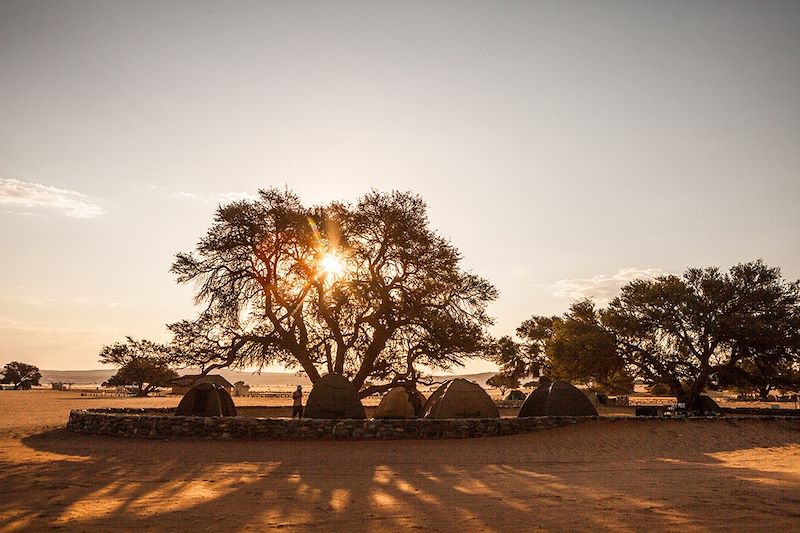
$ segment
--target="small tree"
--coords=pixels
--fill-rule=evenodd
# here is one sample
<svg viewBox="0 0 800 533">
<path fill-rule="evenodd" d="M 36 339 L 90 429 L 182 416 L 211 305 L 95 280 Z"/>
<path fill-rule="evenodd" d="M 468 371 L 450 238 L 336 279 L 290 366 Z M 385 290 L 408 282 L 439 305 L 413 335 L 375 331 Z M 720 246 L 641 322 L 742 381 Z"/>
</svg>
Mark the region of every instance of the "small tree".
<svg viewBox="0 0 800 533">
<path fill-rule="evenodd" d="M 544 317 L 533 317 L 532 319 L 523 323 L 517 330 L 517 335 L 523 338 L 523 342 L 517 342 L 510 336 L 504 336 L 497 340 L 492 351 L 486 356 L 500 366 L 500 375 L 519 380 L 532 377 L 538 379 L 543 370 L 546 372 L 546 359 L 544 355 L 544 341 L 552 335 L 551 324 L 545 321 L 549 320 Z M 542 319 L 541 323 L 538 319 Z"/>
<path fill-rule="evenodd" d="M 501 395 L 505 394 L 506 390 L 520 387 L 519 386 L 519 379 L 512 376 L 505 375 L 501 373 L 499 373 L 485 381 L 489 387 L 501 390 L 500 391 Z"/>
<path fill-rule="evenodd" d="M 100 354 L 100 363 L 111 364 L 119 367 L 118 372 L 102 385 L 105 386 L 124 386 L 138 396 L 146 396 L 158 388 L 169 385 L 170 381 L 178 377 L 177 373 L 169 367 L 170 357 L 167 347 L 145 340 L 137 341 L 128 336 L 125 343 L 117 343 L 104 347 Z"/>
<path fill-rule="evenodd" d="M 15 361 L 6 364 L 2 371 L 3 377 L 0 382 L 14 385 L 14 390 L 23 389 L 30 389 L 31 387 L 40 385 L 41 375 L 38 367 L 28 364 Z"/>
<path fill-rule="evenodd" d="M 495 360 L 501 366 L 501 375 L 520 378 L 530 376 L 537 377 L 541 375 L 548 380 L 558 379 L 592 385 L 595 389 L 611 393 L 630 393 L 633 388 L 633 377 L 627 372 L 624 361 L 619 357 L 614 336 L 600 324 L 600 316 L 591 300 L 582 300 L 574 303 L 563 316 L 534 316 L 522 323 L 515 332 L 523 341 L 518 343 L 509 337 L 503 337 L 497 342 Z"/>
</svg>

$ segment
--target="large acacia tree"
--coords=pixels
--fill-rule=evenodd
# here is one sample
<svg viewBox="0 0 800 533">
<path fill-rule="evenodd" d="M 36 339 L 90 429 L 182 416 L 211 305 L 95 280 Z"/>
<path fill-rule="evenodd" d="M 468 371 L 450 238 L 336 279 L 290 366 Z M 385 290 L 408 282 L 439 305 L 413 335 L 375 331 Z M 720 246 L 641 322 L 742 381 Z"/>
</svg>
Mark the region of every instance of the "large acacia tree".
<svg viewBox="0 0 800 533">
<path fill-rule="evenodd" d="M 220 207 L 207 234 L 200 240 L 194 253 L 179 253 L 172 269 L 180 283 L 194 283 L 197 303 L 204 307 L 197 319 L 170 325 L 183 362 L 200 366 L 207 372 L 213 368 L 253 366 L 281 363 L 288 367 L 299 365 L 314 383 L 326 372 L 346 375 L 363 396 L 399 384 L 414 385 L 420 377 L 420 366 L 444 369 L 461 364 L 465 357 L 481 354 L 486 342 L 485 327 L 491 323 L 485 306 L 496 297 L 496 289 L 486 280 L 461 269 L 459 250 L 430 228 L 423 199 L 408 192 L 368 193 L 354 204 L 334 203 L 308 208 L 290 191 L 261 190 L 256 200 L 239 201 Z M 364 386 L 368 379 L 390 383 L 379 386 Z"/>
<path fill-rule="evenodd" d="M 716 267 L 688 269 L 682 276 L 668 275 L 649 280 L 635 280 L 627 284 L 605 309 L 598 309 L 588 300 L 575 302 L 564 315 L 550 317 L 532 316 L 516 330 L 523 343 L 505 337 L 496 356 L 503 372 L 519 375 L 541 367 L 547 377 L 600 385 L 611 392 L 629 389 L 635 376 L 649 384 L 666 386 L 680 400 L 692 406 L 704 389 L 713 384 L 748 384 L 765 396 L 771 387 L 798 388 L 800 382 L 800 283 L 783 280 L 780 269 L 767 266 L 762 260 L 737 265 L 725 272 Z"/>
<path fill-rule="evenodd" d="M 769 267 L 761 260 L 734 266 L 727 273 L 715 267 L 688 269 L 683 276 L 664 276 L 651 280 L 636 280 L 623 287 L 619 296 L 613 299 L 601 317 L 603 325 L 614 335 L 622 360 L 649 384 L 667 384 L 677 397 L 691 405 L 700 393 L 714 380 L 726 381 L 734 378 L 748 382 L 758 387 L 764 375 L 794 369 L 800 364 L 800 283 L 784 281 L 779 268 Z"/>
</svg>

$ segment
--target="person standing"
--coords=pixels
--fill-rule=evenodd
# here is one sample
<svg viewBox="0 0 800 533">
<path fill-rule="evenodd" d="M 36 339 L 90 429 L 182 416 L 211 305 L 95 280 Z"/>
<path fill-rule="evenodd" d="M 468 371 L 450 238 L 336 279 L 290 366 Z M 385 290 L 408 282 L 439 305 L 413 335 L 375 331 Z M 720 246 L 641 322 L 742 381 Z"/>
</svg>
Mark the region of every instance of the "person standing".
<svg viewBox="0 0 800 533">
<path fill-rule="evenodd" d="M 292 418 L 295 418 L 296 415 L 298 419 L 299 418 L 303 418 L 303 414 L 304 410 L 303 405 L 303 394 L 301 385 L 298 385 L 296 389 L 292 394 L 293 402 Z"/>
</svg>

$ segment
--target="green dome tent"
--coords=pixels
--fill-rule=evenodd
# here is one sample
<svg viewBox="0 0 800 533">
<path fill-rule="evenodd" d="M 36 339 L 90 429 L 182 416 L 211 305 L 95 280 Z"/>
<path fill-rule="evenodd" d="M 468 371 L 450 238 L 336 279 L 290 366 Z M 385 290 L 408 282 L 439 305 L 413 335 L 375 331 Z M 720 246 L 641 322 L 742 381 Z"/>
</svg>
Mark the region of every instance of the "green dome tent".
<svg viewBox="0 0 800 533">
<path fill-rule="evenodd" d="M 408 392 L 404 387 L 394 387 L 388 393 L 384 395 L 373 416 L 376 419 L 390 419 L 413 418 L 416 416 L 415 410 Z"/>
<path fill-rule="evenodd" d="M 230 395 L 225 389 L 218 385 L 210 383 L 202 383 L 193 387 L 184 395 L 175 411 L 175 416 L 201 416 L 205 417 L 220 416 L 237 416 L 236 408 Z"/>
<path fill-rule="evenodd" d="M 432 394 L 425 404 L 422 411 L 422 417 L 436 419 L 481 418 L 500 418 L 499 411 L 489 396 L 480 386 L 475 383 L 460 378 L 446 381 Z"/>
<path fill-rule="evenodd" d="M 526 395 L 521 391 L 517 389 L 514 389 L 509 392 L 504 399 L 506 401 L 523 401 L 526 399 Z"/>
<path fill-rule="evenodd" d="M 364 408 L 359 399 L 358 392 L 350 382 L 342 374 L 325 374 L 313 386 L 308 398 L 304 414 L 305 418 L 328 419 L 366 419 L 366 414 Z"/>
<path fill-rule="evenodd" d="M 598 414 L 591 402 L 581 391 L 569 383 L 562 381 L 555 381 L 540 386 L 529 395 L 521 407 L 518 417 L 555 416 L 597 416 Z"/>
</svg>

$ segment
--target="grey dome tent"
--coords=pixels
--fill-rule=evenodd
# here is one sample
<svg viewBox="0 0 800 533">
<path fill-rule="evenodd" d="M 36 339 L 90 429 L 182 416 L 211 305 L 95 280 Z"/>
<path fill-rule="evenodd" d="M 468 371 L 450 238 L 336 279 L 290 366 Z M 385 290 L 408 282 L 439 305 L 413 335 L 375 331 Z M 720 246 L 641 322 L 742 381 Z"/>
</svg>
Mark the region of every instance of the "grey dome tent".
<svg viewBox="0 0 800 533">
<path fill-rule="evenodd" d="M 518 417 L 555 416 L 597 416 L 598 414 L 591 402 L 581 391 L 569 383 L 562 381 L 555 381 L 540 386 L 529 395 L 521 407 Z"/>
<path fill-rule="evenodd" d="M 360 401 L 357 390 L 342 374 L 325 374 L 313 386 L 308 398 L 304 413 L 305 418 L 326 419 L 366 419 L 366 414 L 364 408 Z"/>
<path fill-rule="evenodd" d="M 236 408 L 230 395 L 223 387 L 210 383 L 202 383 L 193 387 L 184 395 L 175 411 L 175 415 L 180 416 L 202 416 L 206 417 L 217 416 L 237 416 Z"/>
<path fill-rule="evenodd" d="M 404 387 L 394 387 L 388 393 L 384 395 L 374 413 L 373 417 L 377 419 L 387 419 L 414 418 L 416 415 L 415 410 L 408 392 Z"/>
<path fill-rule="evenodd" d="M 436 419 L 481 418 L 500 418 L 499 411 L 485 390 L 475 383 L 461 378 L 445 381 L 430 397 L 426 402 L 422 411 L 422 417 Z"/>
</svg>

